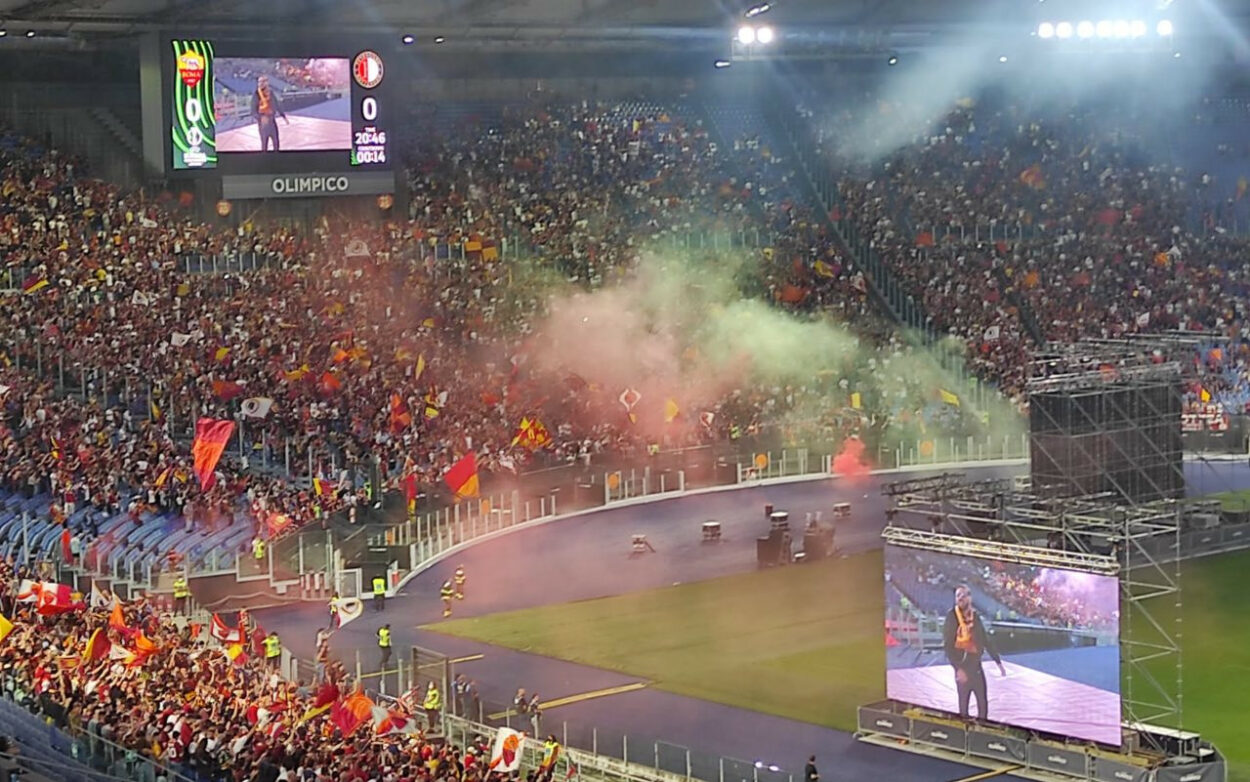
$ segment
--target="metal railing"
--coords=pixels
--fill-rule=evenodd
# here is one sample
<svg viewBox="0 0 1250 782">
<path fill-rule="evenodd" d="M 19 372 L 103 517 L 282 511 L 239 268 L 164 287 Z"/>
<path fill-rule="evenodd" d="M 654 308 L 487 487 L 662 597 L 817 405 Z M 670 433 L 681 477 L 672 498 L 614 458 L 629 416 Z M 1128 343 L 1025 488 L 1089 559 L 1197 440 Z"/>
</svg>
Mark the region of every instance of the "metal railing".
<svg viewBox="0 0 1250 782">
<path fill-rule="evenodd" d="M 358 651 L 355 656 L 355 678 L 375 701 L 390 702 L 407 693 L 414 696 L 418 706 L 428 684 L 433 682 L 445 698 L 438 725 L 450 743 L 462 747 L 491 741 L 499 727 L 509 727 L 526 733 L 530 738 L 523 746 L 523 769 L 536 768 L 542 760 L 542 736 L 554 735 L 563 747 L 554 779 L 577 777 L 600 782 L 675 782 L 698 779 L 707 782 L 793 782 L 795 775 L 770 762 L 744 760 L 696 750 L 642 734 L 569 723 L 517 711 L 508 704 L 482 699 L 473 691 L 464 696 L 454 685 L 457 675 L 454 660 L 433 651 L 414 647 L 410 661 L 398 660 L 393 668 L 380 672 L 363 665 Z M 301 660 L 291 669 L 305 681 L 313 680 L 316 666 Z"/>
<path fill-rule="evenodd" d="M 421 571 L 451 549 L 534 522 L 636 500 L 643 497 L 676 496 L 689 490 L 736 485 L 745 486 L 762 481 L 789 478 L 835 477 L 834 454 L 799 448 L 746 454 L 747 460 L 720 460 L 687 470 L 678 463 L 657 462 L 655 466 L 602 472 L 581 471 L 571 485 L 549 488 L 539 497 L 522 490 L 464 502 L 393 525 L 373 525 L 360 533 L 371 546 L 411 546 L 412 573 Z M 929 438 L 878 450 L 875 455 L 875 469 L 1026 459 L 1029 452 L 1028 435 L 1023 433 L 998 437 Z"/>
</svg>

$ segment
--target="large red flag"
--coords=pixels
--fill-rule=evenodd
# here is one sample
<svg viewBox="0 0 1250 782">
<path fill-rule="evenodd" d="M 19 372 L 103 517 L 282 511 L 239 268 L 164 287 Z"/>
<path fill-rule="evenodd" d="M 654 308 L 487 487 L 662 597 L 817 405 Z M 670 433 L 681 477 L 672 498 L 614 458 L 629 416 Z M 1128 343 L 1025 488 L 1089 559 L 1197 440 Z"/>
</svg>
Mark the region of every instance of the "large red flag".
<svg viewBox="0 0 1250 782">
<path fill-rule="evenodd" d="M 453 465 L 444 475 L 444 479 L 449 488 L 460 498 L 476 497 L 479 493 L 479 483 L 475 453 L 471 451 Z"/>
<path fill-rule="evenodd" d="M 44 582 L 38 596 L 37 611 L 40 615 L 57 615 L 84 607 L 82 603 L 73 601 L 72 588 L 66 585 L 49 582 Z"/>
<path fill-rule="evenodd" d="M 344 737 L 350 737 L 359 726 L 372 719 L 373 701 L 359 691 L 358 691 L 335 704 L 331 710 L 331 721 L 342 733 Z"/>
<path fill-rule="evenodd" d="M 215 479 L 214 471 L 232 435 L 235 425 L 233 421 L 202 418 L 196 422 L 196 432 L 192 448 L 194 471 L 203 489 L 211 488 Z"/>
</svg>

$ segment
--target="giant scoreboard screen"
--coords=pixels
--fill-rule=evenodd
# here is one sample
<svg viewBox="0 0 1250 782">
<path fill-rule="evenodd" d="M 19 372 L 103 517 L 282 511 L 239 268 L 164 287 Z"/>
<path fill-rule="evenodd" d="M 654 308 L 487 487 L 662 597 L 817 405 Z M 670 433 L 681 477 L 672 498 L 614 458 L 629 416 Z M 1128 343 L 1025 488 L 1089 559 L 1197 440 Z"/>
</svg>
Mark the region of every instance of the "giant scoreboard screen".
<svg viewBox="0 0 1250 782">
<path fill-rule="evenodd" d="M 224 173 L 288 172 L 320 168 L 389 168 L 388 119 L 385 85 L 386 70 L 383 56 L 373 49 L 361 48 L 327 54 L 323 51 L 290 56 L 273 56 L 272 52 L 229 48 L 203 40 L 173 40 L 168 83 L 172 167 L 177 171 L 218 169 Z"/>
</svg>

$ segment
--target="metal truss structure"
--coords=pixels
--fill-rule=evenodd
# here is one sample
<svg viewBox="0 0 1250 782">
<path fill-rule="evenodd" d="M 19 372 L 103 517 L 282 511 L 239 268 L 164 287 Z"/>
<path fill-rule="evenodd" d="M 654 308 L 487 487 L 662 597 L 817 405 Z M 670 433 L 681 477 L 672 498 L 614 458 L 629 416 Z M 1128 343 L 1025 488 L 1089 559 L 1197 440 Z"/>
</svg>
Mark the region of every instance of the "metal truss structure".
<svg viewBox="0 0 1250 782">
<path fill-rule="evenodd" d="M 1030 427 L 1030 458 L 1034 490 L 1040 495 L 1079 496 L 1111 492 L 1131 503 L 1180 498 L 1184 495 L 1183 450 L 1181 430 L 1183 362 L 1175 357 L 1194 348 L 1181 338 L 1148 340 L 1094 341 L 1047 348 L 1032 361 L 1028 383 Z"/>
<path fill-rule="evenodd" d="M 1122 701 L 1125 722 L 1181 728 L 1183 716 L 1181 690 L 1183 668 L 1180 643 L 1181 600 L 1178 556 L 1184 504 L 1173 499 L 1140 504 L 1127 503 L 1116 492 L 1074 497 L 1038 496 L 1020 479 L 969 480 L 963 474 L 949 473 L 934 477 L 886 483 L 882 492 L 889 500 L 888 525 L 883 535 L 887 543 L 950 553 L 1120 576 Z"/>
</svg>

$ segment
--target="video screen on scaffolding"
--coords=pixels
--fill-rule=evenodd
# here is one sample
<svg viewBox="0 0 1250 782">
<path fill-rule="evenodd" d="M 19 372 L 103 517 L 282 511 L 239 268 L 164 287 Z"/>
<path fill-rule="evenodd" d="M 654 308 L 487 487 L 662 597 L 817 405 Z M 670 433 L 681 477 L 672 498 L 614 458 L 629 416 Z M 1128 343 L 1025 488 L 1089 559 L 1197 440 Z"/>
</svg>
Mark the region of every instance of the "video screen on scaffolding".
<svg viewBox="0 0 1250 782">
<path fill-rule="evenodd" d="M 1120 635 L 1118 577 L 887 545 L 885 555 L 887 698 L 966 717 L 1113 745 L 1121 744 Z"/>
</svg>

